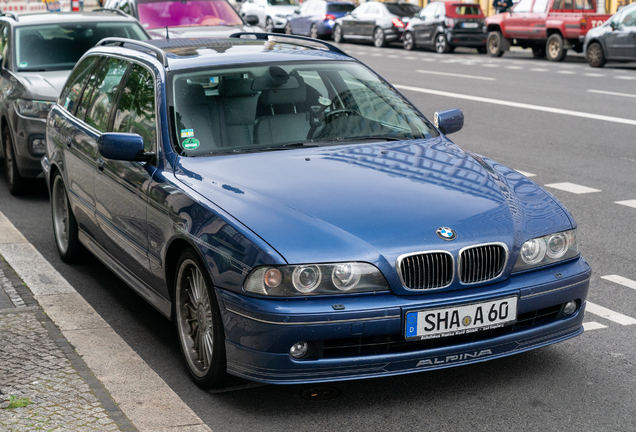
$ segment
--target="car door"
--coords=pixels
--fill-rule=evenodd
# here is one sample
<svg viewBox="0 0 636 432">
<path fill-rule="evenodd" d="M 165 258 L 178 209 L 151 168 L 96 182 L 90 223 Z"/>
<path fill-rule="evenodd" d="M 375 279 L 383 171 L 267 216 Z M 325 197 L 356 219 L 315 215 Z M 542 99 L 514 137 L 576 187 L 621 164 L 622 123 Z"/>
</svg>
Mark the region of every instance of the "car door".
<svg viewBox="0 0 636 432">
<path fill-rule="evenodd" d="M 535 0 L 533 4 L 531 12 L 527 14 L 526 26 L 528 30 L 527 39 L 538 39 L 545 40 L 547 37 L 546 25 L 545 24 L 547 17 L 547 9 L 549 0 Z"/>
<path fill-rule="evenodd" d="M 147 206 L 149 186 L 155 167 L 151 162 L 137 162 L 110 160 L 99 156 L 95 182 L 96 208 L 97 219 L 101 229 L 100 243 L 118 262 L 142 280 L 148 283 L 150 268 L 148 257 Z M 113 80 L 110 91 L 105 84 L 91 111 L 87 114 L 87 120 L 102 111 L 106 113 L 104 123 L 93 119 L 94 126 L 103 131 L 134 133 L 139 134 L 144 139 L 144 150 L 148 152 L 156 152 L 155 80 L 151 71 L 139 64 L 133 63 L 120 84 Z"/>
<path fill-rule="evenodd" d="M 616 20 L 612 22 L 613 30 L 606 35 L 608 52 L 607 57 L 612 59 L 621 60 L 626 60 L 636 58 L 636 8 L 631 8 L 624 11 L 618 16 Z"/>
<path fill-rule="evenodd" d="M 361 28 L 361 35 L 367 38 L 373 38 L 373 32 L 376 26 L 380 25 L 380 21 L 382 17 L 382 10 L 380 5 L 376 3 L 371 3 L 367 11 L 366 15 L 363 16 L 360 22 Z"/>
<path fill-rule="evenodd" d="M 370 4 L 366 3 L 353 10 L 350 15 L 343 18 L 342 22 L 342 26 L 343 34 L 349 37 L 355 38 L 359 38 L 362 33 L 362 20 L 366 15 Z"/>
<path fill-rule="evenodd" d="M 520 0 L 512 9 L 509 17 L 505 21 L 505 31 L 510 38 L 528 39 L 532 29 L 529 27 L 528 18 L 530 17 L 534 0 Z"/>
<path fill-rule="evenodd" d="M 435 3 L 430 3 L 425 7 L 417 14 L 411 19 L 408 25 L 409 31 L 411 31 L 414 37 L 416 44 L 420 45 L 424 44 L 425 36 L 427 33 L 425 25 L 426 18 L 432 14 L 435 8 Z"/>
</svg>

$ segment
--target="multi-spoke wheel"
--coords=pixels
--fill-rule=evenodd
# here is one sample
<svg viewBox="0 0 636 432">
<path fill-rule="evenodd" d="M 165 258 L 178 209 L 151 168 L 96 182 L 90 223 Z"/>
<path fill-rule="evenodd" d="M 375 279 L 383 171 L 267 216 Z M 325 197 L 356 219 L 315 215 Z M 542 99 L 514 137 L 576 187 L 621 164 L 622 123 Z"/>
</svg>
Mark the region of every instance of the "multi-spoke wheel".
<svg viewBox="0 0 636 432">
<path fill-rule="evenodd" d="M 80 256 L 82 247 L 78 238 L 78 226 L 70 206 L 62 175 L 58 172 L 55 176 L 52 182 L 51 195 L 51 204 L 54 234 L 59 255 L 64 262 L 71 263 L 77 261 Z"/>
<path fill-rule="evenodd" d="M 382 47 L 386 45 L 386 41 L 384 32 L 382 28 L 378 27 L 374 30 L 373 37 L 373 42 L 375 47 Z"/>
<path fill-rule="evenodd" d="M 274 25 L 273 20 L 269 17 L 266 18 L 265 28 L 266 32 L 271 33 L 274 31 Z"/>
<path fill-rule="evenodd" d="M 436 37 L 435 44 L 435 49 L 437 53 L 449 53 L 451 50 L 451 48 L 446 37 L 443 33 L 439 33 Z"/>
<path fill-rule="evenodd" d="M 487 39 L 487 43 L 486 47 L 489 54 L 493 57 L 501 57 L 504 53 L 504 40 L 503 36 L 500 31 L 491 31 L 488 35 Z"/>
<path fill-rule="evenodd" d="M 319 36 L 317 26 L 314 24 L 313 23 L 310 29 L 310 37 L 316 39 L 318 39 Z"/>
<path fill-rule="evenodd" d="M 192 377 L 196 384 L 203 388 L 210 388 L 219 385 L 225 377 L 226 369 L 224 342 L 224 332 L 211 280 L 200 260 L 193 250 L 187 248 L 181 255 L 178 263 L 175 289 L 175 303 L 176 321 L 181 347 Z"/>
<path fill-rule="evenodd" d="M 413 34 L 410 32 L 406 32 L 404 35 L 403 41 L 403 45 L 406 50 L 413 50 L 417 47 L 416 46 Z"/>
<path fill-rule="evenodd" d="M 340 25 L 336 25 L 333 31 L 333 36 L 334 42 L 339 43 L 344 42 L 344 39 L 342 29 Z"/>
<path fill-rule="evenodd" d="M 12 138 L 7 126 L 5 129 L 3 139 L 4 145 L 5 167 L 6 174 L 10 192 L 13 195 L 19 195 L 24 192 L 26 180 L 20 174 L 17 165 Z"/>
<path fill-rule="evenodd" d="M 594 42 L 589 44 L 587 48 L 586 55 L 589 65 L 596 68 L 605 66 L 606 61 L 602 47 L 599 42 Z"/>
<path fill-rule="evenodd" d="M 557 33 L 553 33 L 548 39 L 546 43 L 546 57 L 551 61 L 555 61 L 559 62 L 564 60 L 567 54 L 567 48 L 565 48 L 565 43 L 563 37 Z"/>
</svg>

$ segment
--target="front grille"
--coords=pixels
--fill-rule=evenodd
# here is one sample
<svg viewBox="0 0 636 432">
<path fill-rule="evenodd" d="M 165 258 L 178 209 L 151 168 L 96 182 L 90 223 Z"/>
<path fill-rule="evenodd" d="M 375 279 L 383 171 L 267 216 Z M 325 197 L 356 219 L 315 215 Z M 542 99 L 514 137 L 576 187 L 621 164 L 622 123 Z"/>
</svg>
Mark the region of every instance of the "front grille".
<svg viewBox="0 0 636 432">
<path fill-rule="evenodd" d="M 457 345 L 489 339 L 531 329 L 554 322 L 559 318 L 563 305 L 556 305 L 551 307 L 518 315 L 516 323 L 496 329 L 480 331 L 463 335 L 425 340 L 405 341 L 403 334 L 386 335 L 354 338 L 331 340 L 322 341 L 322 353 L 318 354 L 318 358 L 334 358 L 409 352 Z"/>
<path fill-rule="evenodd" d="M 488 281 L 497 278 L 503 271 L 507 258 L 507 249 L 501 244 L 488 244 L 469 248 L 462 250 L 459 259 L 459 274 L 460 282 L 464 284 L 473 284 Z"/>
<path fill-rule="evenodd" d="M 398 265 L 400 277 L 404 286 L 410 289 L 424 290 L 444 287 L 450 284 L 453 278 L 454 266 L 452 255 L 447 252 L 430 252 L 405 256 L 400 258 Z"/>
</svg>

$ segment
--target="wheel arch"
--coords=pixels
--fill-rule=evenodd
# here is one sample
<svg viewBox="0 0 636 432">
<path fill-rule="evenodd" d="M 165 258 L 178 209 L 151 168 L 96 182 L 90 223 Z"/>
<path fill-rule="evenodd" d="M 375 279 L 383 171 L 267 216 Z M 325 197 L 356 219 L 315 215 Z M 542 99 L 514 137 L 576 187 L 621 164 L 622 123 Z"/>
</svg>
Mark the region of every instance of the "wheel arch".
<svg viewBox="0 0 636 432">
<path fill-rule="evenodd" d="M 489 24 L 487 27 L 487 32 L 497 31 L 501 32 L 501 27 L 497 24 Z"/>
<path fill-rule="evenodd" d="M 203 264 L 214 286 L 215 286 L 213 275 L 208 263 L 199 247 L 191 239 L 184 236 L 177 236 L 168 243 L 164 260 L 164 268 L 166 284 L 170 298 L 170 300 L 174 306 L 175 292 L 175 281 L 177 270 L 177 266 L 178 260 L 183 251 L 189 248 L 193 249 Z M 174 314 L 171 312 L 172 318 L 174 318 Z"/>
</svg>

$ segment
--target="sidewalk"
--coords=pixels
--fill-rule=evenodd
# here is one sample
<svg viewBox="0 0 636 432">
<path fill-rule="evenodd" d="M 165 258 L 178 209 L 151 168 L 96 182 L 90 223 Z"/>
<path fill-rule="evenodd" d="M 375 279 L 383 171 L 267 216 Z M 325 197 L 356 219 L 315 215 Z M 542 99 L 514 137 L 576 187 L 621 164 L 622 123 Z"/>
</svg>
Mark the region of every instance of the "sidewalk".
<svg viewBox="0 0 636 432">
<path fill-rule="evenodd" d="M 110 431 L 114 430 L 131 431 L 137 430 L 122 413 L 100 383 L 63 337 L 60 331 L 40 309 L 30 292 L 0 255 L 0 431 L 60 430 L 71 431 Z M 9 399 L 29 404 L 23 407 L 10 408 Z"/>
</svg>

